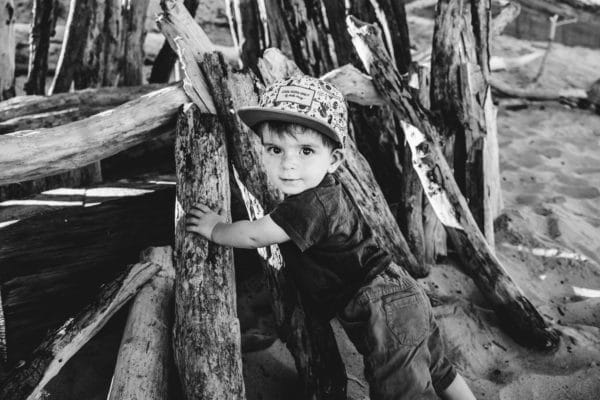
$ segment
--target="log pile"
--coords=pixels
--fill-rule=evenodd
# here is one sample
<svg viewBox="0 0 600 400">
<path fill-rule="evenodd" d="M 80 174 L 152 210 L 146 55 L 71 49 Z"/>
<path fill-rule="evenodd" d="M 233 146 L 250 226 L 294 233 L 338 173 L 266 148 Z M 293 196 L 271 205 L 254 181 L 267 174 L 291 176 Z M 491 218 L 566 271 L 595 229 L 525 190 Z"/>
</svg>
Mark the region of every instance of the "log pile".
<svg viewBox="0 0 600 400">
<path fill-rule="evenodd" d="M 230 181 L 238 185 L 250 218 L 258 218 L 275 207 L 282 197 L 268 182 L 261 160 L 261 143 L 231 110 L 255 104 L 264 85 L 300 72 L 317 75 L 339 86 L 352 103 L 353 140 L 349 140 L 345 164 L 336 175 L 376 234 L 378 242 L 415 277 L 425 276 L 437 255 L 446 253 L 442 225 L 465 267 L 496 312 L 503 328 L 517 341 L 528 347 L 548 350 L 558 346 L 559 337 L 509 277 L 493 251 L 492 221 L 498 206 L 497 148 L 487 45 L 490 33 L 486 2 L 471 0 L 469 10 L 459 8 L 460 1 L 439 1 L 434 52 L 434 70 L 416 69 L 410 58 L 404 7 L 390 1 L 351 1 L 310 8 L 311 1 L 292 8 L 288 2 L 268 1 L 269 7 L 252 8 L 248 2 L 227 2 L 236 48 L 217 48 L 190 16 L 195 2 L 164 0 L 158 24 L 184 71 L 184 81 L 165 87 L 115 88 L 13 100 L 0 105 L 0 128 L 11 132 L 0 136 L 0 185 L 38 179 L 93 163 L 177 128 L 175 152 L 177 188 L 75 210 L 60 210 L 23 219 L 3 229 L 3 242 L 0 246 L 0 290 L 7 331 L 9 363 L 23 357 L 29 360 L 0 385 L 0 398 L 33 398 L 41 393 L 46 383 L 125 301 L 134 296 L 146 281 L 130 311 L 109 398 L 166 398 L 170 347 L 186 398 L 244 398 L 239 324 L 235 309 L 235 281 L 232 251 L 184 232 L 184 216 L 194 202 L 202 201 L 230 218 Z M 347 379 L 331 326 L 307 313 L 275 246 L 260 250 L 279 335 L 293 354 L 305 399 L 345 399 Z M 53 92 L 64 91 L 75 79 L 76 87 L 139 80 L 140 53 L 124 51 L 130 41 L 139 49 L 144 33 L 126 37 L 112 30 L 115 3 L 107 2 L 87 14 L 85 35 L 100 35 L 89 26 L 100 24 L 112 41 L 96 53 L 72 39 L 79 34 L 74 11 L 90 3 L 74 0 Z M 148 252 L 138 264 L 122 273 L 123 268 L 142 247 L 174 244 L 175 271 L 170 265 L 171 253 L 165 249 Z M 69 302 L 44 304 L 57 290 L 77 292 Z M 129 10 L 131 26 L 138 26 L 146 1 Z M 351 17 L 344 24 L 337 16 L 348 12 L 380 26 L 382 30 Z M 32 67 L 31 88 L 39 93 L 39 70 Z M 32 348 L 47 327 L 54 329 L 29 357 Z M 127 75 L 119 75 L 114 68 L 130 57 Z M 419 91 L 408 87 L 407 76 L 418 74 Z M 108 283 L 93 301 L 92 283 Z M 280 44 L 293 59 L 274 49 L 262 52 L 269 44 Z M 32 278 L 40 279 L 38 290 L 32 295 Z M 67 57 L 78 57 L 76 73 Z M 34 317 L 35 313 L 48 316 L 44 324 Z M 104 264 L 114 265 L 111 271 L 98 272 Z M 402 187 L 398 199 L 390 186 Z M 94 301 L 82 312 L 81 304 Z M 61 313 L 47 310 L 58 305 Z M 234 70 L 242 62 L 247 69 Z"/>
</svg>

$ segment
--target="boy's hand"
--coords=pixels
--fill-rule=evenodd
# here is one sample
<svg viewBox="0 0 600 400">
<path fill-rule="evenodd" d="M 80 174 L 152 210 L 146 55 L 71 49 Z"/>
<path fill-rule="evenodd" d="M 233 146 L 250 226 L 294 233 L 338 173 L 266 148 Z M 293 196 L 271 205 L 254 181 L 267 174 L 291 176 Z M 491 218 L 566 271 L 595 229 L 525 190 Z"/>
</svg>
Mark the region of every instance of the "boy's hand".
<svg viewBox="0 0 600 400">
<path fill-rule="evenodd" d="M 208 240 L 212 240 L 211 237 L 214 227 L 219 223 L 225 223 L 226 221 L 224 217 L 212 211 L 210 208 L 203 204 L 197 203 L 189 210 L 186 220 L 186 231 L 199 234 Z"/>
</svg>

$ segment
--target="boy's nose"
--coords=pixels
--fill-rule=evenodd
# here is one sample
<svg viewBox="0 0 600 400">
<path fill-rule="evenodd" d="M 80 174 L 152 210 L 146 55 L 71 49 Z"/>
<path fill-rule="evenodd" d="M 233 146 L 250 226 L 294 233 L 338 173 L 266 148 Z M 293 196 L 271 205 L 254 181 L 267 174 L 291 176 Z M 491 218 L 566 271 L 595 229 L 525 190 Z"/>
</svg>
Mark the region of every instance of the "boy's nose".
<svg viewBox="0 0 600 400">
<path fill-rule="evenodd" d="M 298 158 L 292 155 L 287 155 L 283 157 L 282 162 L 282 167 L 286 169 L 295 169 L 297 166 L 298 162 Z"/>
</svg>

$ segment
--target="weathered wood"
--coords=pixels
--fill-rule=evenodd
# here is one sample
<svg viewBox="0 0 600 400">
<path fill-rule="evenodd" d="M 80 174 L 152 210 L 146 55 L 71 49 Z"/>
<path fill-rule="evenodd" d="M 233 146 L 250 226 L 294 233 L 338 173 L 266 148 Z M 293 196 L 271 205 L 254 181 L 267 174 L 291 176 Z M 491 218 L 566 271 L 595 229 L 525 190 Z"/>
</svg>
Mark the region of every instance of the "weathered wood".
<svg viewBox="0 0 600 400">
<path fill-rule="evenodd" d="M 363 73 L 351 64 L 346 64 L 327 73 L 319 78 L 332 84 L 343 93 L 347 101 L 366 106 L 383 105 L 384 101 L 374 87 L 369 76 Z"/>
<path fill-rule="evenodd" d="M 0 41 L 0 101 L 10 98 L 15 96 L 15 34 L 14 30 L 15 22 L 15 13 L 14 0 L 0 0 L 0 38 L 2 38 Z"/>
<path fill-rule="evenodd" d="M 41 129 L 34 131 L 19 132 L 0 136 L 0 185 L 47 176 L 82 166 L 107 157 L 172 129 L 176 111 L 181 104 L 188 100 L 179 83 L 148 94 L 106 112 L 56 128 Z"/>
<path fill-rule="evenodd" d="M 49 334 L 33 353 L 30 360 L 24 365 L 15 368 L 0 386 L 0 397 L 4 399 L 20 400 L 25 399 L 31 400 L 38 399 L 42 394 L 43 389 L 75 353 L 89 341 L 124 304 L 130 299 L 160 270 L 160 266 L 151 262 L 147 262 L 132 265 L 114 281 L 103 287 L 94 302 L 54 331 Z"/>
<path fill-rule="evenodd" d="M 143 69 L 144 63 L 144 53 L 143 49 L 146 33 L 144 25 L 146 17 L 149 0 L 127 0 L 122 2 L 120 15 L 121 19 L 121 23 L 119 29 L 122 31 L 118 51 L 120 58 L 119 86 L 124 86 L 139 85 L 144 83 Z"/>
<path fill-rule="evenodd" d="M 243 65 L 256 73 L 258 59 L 261 54 L 261 49 L 266 49 L 266 33 L 264 30 L 265 26 L 261 22 L 261 12 L 259 8 L 264 5 L 264 1 L 248 0 L 226 0 L 225 4 L 225 8 L 229 23 L 232 38 L 234 43 L 234 47 L 238 49 Z"/>
<path fill-rule="evenodd" d="M 503 97 L 510 97 L 523 98 L 531 100 L 548 101 L 557 101 L 561 99 L 567 99 L 580 100 L 587 99 L 588 96 L 585 89 L 564 89 L 560 90 L 537 88 L 539 89 L 525 89 L 512 86 L 498 78 L 492 77 L 490 81 L 495 93 Z"/>
<path fill-rule="evenodd" d="M 494 17 L 492 21 L 491 28 L 490 37 L 496 37 L 502 34 L 505 28 L 511 23 L 519 16 L 521 9 L 520 5 L 516 2 L 513 1 L 504 6 L 501 10 L 499 14 Z"/>
<path fill-rule="evenodd" d="M 0 278 L 6 321 L 9 365 L 27 357 L 49 329 L 54 329 L 88 303 L 98 291 L 99 285 L 111 281 L 123 270 L 124 266 L 138 260 L 139 252 L 149 246 L 158 246 L 171 244 L 173 240 L 173 222 L 174 188 L 170 185 L 146 186 L 142 189 L 111 189 L 108 193 L 115 193 L 116 201 L 106 196 L 106 189 L 96 196 L 97 190 L 89 190 L 88 195 L 49 195 L 39 196 L 31 202 L 17 202 L 10 206 L 5 203 L 2 208 L 2 222 L 15 222 L 1 228 L 0 255 Z M 128 197 L 119 196 L 123 191 Z M 93 207 L 85 206 L 102 203 Z"/>
<path fill-rule="evenodd" d="M 543 318 L 506 272 L 479 230 L 464 198 L 461 193 L 439 145 L 440 135 L 433 123 L 430 115 L 415 99 L 386 53 L 375 26 L 363 23 L 350 16 L 347 20 L 349 31 L 353 38 L 353 42 L 380 93 L 385 97 L 401 120 L 414 158 L 414 166 L 418 173 L 427 196 L 440 220 L 444 224 L 464 267 L 495 310 L 502 328 L 518 342 L 526 346 L 546 350 L 555 349 L 561 341 L 558 333 L 549 327 Z"/>
<path fill-rule="evenodd" d="M 498 211 L 493 204 L 499 203 L 500 191 L 500 183 L 499 168 L 484 170 L 485 165 L 491 167 L 495 160 L 484 160 L 485 155 L 498 153 L 484 151 L 496 129 L 485 117 L 493 115 L 493 107 L 488 80 L 489 76 L 488 24 L 489 12 L 484 0 L 474 0 L 465 3 L 457 0 L 441 0 L 436 7 L 436 20 L 432 56 L 431 107 L 440 117 L 445 128 L 445 137 L 448 142 L 454 141 L 454 148 L 445 149 L 446 153 L 452 154 L 452 163 L 456 180 L 467 200 L 474 218 L 493 249 L 494 242 L 493 219 Z M 492 138 L 490 143 L 498 143 Z"/>
<path fill-rule="evenodd" d="M 567 18 L 575 18 L 579 21 L 584 22 L 592 22 L 597 21 L 598 15 L 600 15 L 600 2 L 596 0 L 515 0 L 523 6 L 533 10 L 543 12 L 549 15 L 558 15 Z"/>
<path fill-rule="evenodd" d="M 18 96 L 0 103 L 0 122 L 7 122 L 10 120 L 42 114 L 67 110 L 106 109 L 113 108 L 129 101 L 134 100 L 150 92 L 165 88 L 167 85 L 159 84 L 152 84 L 150 85 L 133 86 L 120 88 L 112 87 L 108 87 L 93 89 L 87 89 L 66 93 L 61 93 L 50 96 Z"/>
<path fill-rule="evenodd" d="M 245 399 L 242 371 L 240 328 L 236 310 L 235 283 L 232 249 L 217 245 L 195 234 L 186 232 L 185 214 L 197 202 L 202 202 L 214 210 L 218 210 L 231 222 L 229 178 L 224 128 L 215 115 L 200 114 L 196 104 L 185 105 L 178 119 L 176 137 L 177 203 L 175 222 L 176 275 L 175 280 L 175 317 L 173 333 L 174 356 L 186 399 Z"/>
<path fill-rule="evenodd" d="M 29 46 L 30 50 L 28 74 L 27 80 L 24 85 L 25 92 L 30 95 L 37 94 L 45 94 L 48 54 L 51 36 L 54 36 L 54 30 L 58 13 L 58 0 L 35 0 L 33 4 L 33 18 L 30 36 Z"/>
<path fill-rule="evenodd" d="M 148 80 L 149 83 L 167 83 L 174 65 L 177 59 L 177 54 L 171 47 L 167 39 L 164 39 L 162 46 L 154 59 L 150 76 Z M 184 5 L 192 17 L 195 17 L 199 2 L 199 0 L 184 0 Z"/>
<path fill-rule="evenodd" d="M 123 334 L 108 399 L 113 400 L 133 399 L 156 400 L 163 400 L 168 398 L 168 382 L 171 357 L 170 333 L 173 316 L 172 308 L 174 291 L 174 278 L 173 255 L 171 246 L 148 248 L 141 254 L 140 262 L 151 263 L 161 266 L 160 270 L 140 291 L 133 300 Z"/>
</svg>

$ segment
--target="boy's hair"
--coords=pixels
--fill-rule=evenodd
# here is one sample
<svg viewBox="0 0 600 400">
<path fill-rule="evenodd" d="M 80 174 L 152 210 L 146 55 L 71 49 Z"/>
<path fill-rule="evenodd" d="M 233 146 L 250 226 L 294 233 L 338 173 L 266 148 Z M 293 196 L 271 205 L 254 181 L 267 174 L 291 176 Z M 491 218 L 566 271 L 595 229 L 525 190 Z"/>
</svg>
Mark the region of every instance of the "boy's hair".
<svg viewBox="0 0 600 400">
<path fill-rule="evenodd" d="M 256 125 L 253 130 L 257 133 L 263 143 L 263 138 L 262 133 L 264 129 L 268 129 L 273 134 L 278 137 L 280 137 L 288 135 L 296 138 L 298 132 L 294 132 L 289 129 L 290 126 L 296 126 L 300 127 L 305 131 L 307 130 L 316 134 L 320 137 L 322 142 L 327 149 L 334 150 L 342 147 L 341 143 L 337 142 L 325 135 L 311 128 L 303 126 L 303 125 L 290 122 L 278 121 L 263 121 Z"/>
</svg>

